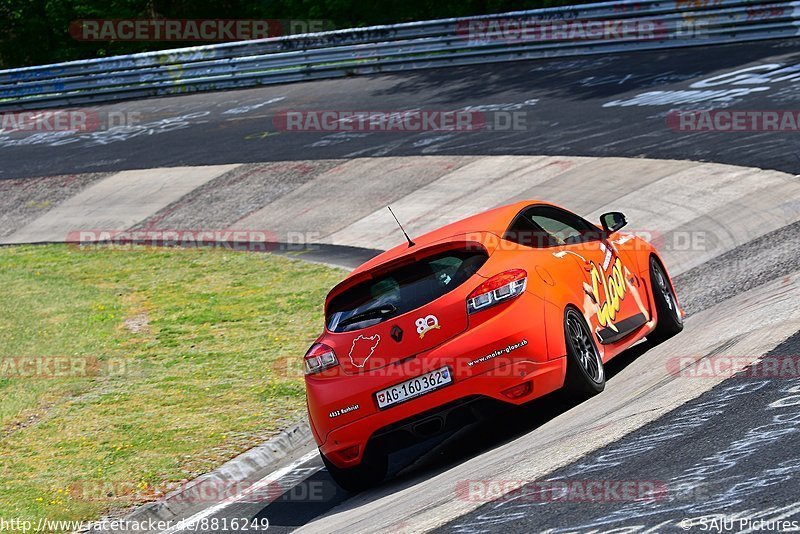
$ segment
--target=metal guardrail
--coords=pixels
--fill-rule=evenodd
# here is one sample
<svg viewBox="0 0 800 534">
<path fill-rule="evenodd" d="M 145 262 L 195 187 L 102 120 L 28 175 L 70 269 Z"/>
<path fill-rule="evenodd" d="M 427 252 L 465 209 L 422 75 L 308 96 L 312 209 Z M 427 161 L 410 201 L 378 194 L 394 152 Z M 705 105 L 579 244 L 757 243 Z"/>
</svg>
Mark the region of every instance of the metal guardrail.
<svg viewBox="0 0 800 534">
<path fill-rule="evenodd" d="M 800 1 L 720 0 L 645 0 L 596 3 L 463 18 L 456 18 L 335 31 L 143 53 L 0 71 L 0 109 L 28 109 L 108 102 L 117 100 L 369 74 L 494 62 L 618 52 L 795 37 L 800 33 Z"/>
</svg>

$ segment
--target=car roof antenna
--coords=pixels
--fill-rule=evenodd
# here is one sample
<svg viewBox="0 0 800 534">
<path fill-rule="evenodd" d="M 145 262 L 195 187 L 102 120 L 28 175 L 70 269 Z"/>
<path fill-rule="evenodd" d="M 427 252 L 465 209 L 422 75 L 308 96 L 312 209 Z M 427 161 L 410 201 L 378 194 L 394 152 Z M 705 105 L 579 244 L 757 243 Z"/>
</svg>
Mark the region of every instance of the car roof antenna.
<svg viewBox="0 0 800 534">
<path fill-rule="evenodd" d="M 396 216 L 389 205 L 387 208 L 390 212 L 394 218 L 404 235 L 409 244 L 409 248 L 415 246 L 415 244 L 411 239 Z"/>
</svg>

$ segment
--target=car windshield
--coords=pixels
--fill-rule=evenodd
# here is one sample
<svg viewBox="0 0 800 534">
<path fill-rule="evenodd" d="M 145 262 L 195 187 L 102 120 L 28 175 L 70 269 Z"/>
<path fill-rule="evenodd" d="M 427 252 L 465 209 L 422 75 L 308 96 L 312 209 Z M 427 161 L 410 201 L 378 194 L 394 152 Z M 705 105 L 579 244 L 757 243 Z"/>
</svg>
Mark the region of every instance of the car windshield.
<svg viewBox="0 0 800 534">
<path fill-rule="evenodd" d="M 328 305 L 326 322 L 329 330 L 333 332 L 345 332 L 368 327 L 423 306 L 451 291 L 469 279 L 485 262 L 488 257 L 484 250 L 477 251 L 455 250 L 431 256 L 411 264 L 403 265 L 376 278 L 353 287 L 334 297 Z"/>
</svg>

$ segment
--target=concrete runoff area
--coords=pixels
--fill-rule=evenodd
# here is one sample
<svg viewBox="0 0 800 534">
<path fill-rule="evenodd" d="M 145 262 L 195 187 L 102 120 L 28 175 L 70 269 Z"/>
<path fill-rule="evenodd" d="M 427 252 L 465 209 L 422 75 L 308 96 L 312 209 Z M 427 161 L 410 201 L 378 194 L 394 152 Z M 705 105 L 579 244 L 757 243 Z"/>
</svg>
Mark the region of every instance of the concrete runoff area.
<svg viewBox="0 0 800 534">
<path fill-rule="evenodd" d="M 800 220 L 800 183 L 794 176 L 776 171 L 688 161 L 537 156 L 425 157 L 399 158 L 361 158 L 343 162 L 291 162 L 246 166 L 222 166 L 125 171 L 97 180 L 71 197 L 52 204 L 38 216 L 0 238 L 0 243 L 63 241 L 70 230 L 188 229 L 193 230 L 259 230 L 279 242 L 301 246 L 318 243 L 382 251 L 403 242 L 403 237 L 385 206 L 390 205 L 412 237 L 481 211 L 526 198 L 555 202 L 595 222 L 604 211 L 622 211 L 628 216 L 628 229 L 656 242 L 674 276 L 751 240 Z M 292 173 L 289 185 L 280 181 L 281 173 Z"/>
<path fill-rule="evenodd" d="M 3 239 L 2 243 L 53 242 L 64 241 L 70 231 L 106 231 L 125 230 L 155 213 L 163 207 L 216 177 L 235 168 L 235 165 L 199 167 L 176 167 L 164 169 L 127 171 L 114 174 L 86 188 Z"/>
</svg>

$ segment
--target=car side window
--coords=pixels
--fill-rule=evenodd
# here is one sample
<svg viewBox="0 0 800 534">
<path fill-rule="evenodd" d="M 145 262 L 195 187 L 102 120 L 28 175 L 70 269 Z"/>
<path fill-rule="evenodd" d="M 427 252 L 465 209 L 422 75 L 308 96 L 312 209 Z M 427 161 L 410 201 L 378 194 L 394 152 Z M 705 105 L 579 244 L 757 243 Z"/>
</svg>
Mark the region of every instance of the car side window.
<svg viewBox="0 0 800 534">
<path fill-rule="evenodd" d="M 600 239 L 598 228 L 576 215 L 561 209 L 549 206 L 533 206 L 520 213 L 506 233 L 504 237 L 519 244 L 536 248 L 544 248 L 585 242 Z"/>
</svg>

